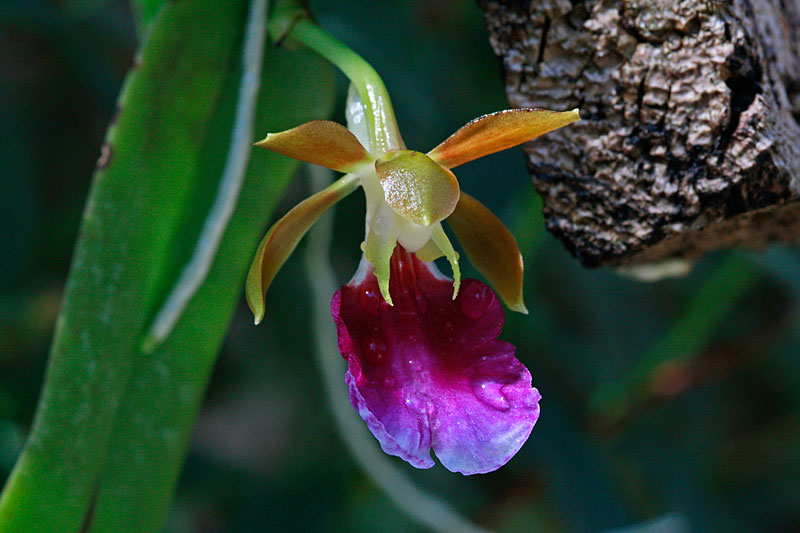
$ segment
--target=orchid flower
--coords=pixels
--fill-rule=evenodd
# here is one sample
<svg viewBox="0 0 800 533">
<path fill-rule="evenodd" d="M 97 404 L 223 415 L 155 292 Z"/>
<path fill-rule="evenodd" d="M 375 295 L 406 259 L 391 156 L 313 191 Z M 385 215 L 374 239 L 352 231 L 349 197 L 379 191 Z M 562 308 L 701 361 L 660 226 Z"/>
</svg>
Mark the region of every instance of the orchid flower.
<svg viewBox="0 0 800 533">
<path fill-rule="evenodd" d="M 349 362 L 346 377 L 352 403 L 386 453 L 398 456 L 419 468 L 432 468 L 431 447 L 446 469 L 464 474 L 485 473 L 504 465 L 523 446 L 539 416 L 539 392 L 531 386 L 531 374 L 514 356 L 514 346 L 497 339 L 505 319 L 501 304 L 492 289 L 477 280 L 460 281 L 459 258 L 441 224 L 446 219 L 468 256 L 510 309 L 526 313 L 522 295 L 523 261 L 514 238 L 500 220 L 480 202 L 463 192 L 451 169 L 478 158 L 516 145 L 580 119 L 577 110 L 562 112 L 533 109 L 513 109 L 485 115 L 470 122 L 427 153 L 407 149 L 401 137 L 387 91 L 373 69 L 350 50 L 306 19 L 294 24 L 291 35 L 336 63 L 352 81 L 347 104 L 347 127 L 327 120 L 313 121 L 279 133 L 269 133 L 257 146 L 346 174 L 341 179 L 294 207 L 268 231 L 257 251 L 247 279 L 246 298 L 258 324 L 265 317 L 264 295 L 278 270 L 320 214 L 360 186 L 366 197 L 367 209 L 362 261 L 353 279 L 333 296 L 331 308 L 337 327 L 340 354 Z M 440 273 L 432 261 L 444 255 L 454 272 L 452 281 Z"/>
</svg>

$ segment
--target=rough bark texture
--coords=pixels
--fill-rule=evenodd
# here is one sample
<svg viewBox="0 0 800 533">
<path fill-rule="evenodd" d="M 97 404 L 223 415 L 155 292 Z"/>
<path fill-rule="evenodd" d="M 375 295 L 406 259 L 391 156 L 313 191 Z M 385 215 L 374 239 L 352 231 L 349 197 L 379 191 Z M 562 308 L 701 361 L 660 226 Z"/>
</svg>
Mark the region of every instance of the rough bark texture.
<svg viewBox="0 0 800 533">
<path fill-rule="evenodd" d="M 585 265 L 633 265 L 677 257 L 694 258 L 710 250 L 733 246 L 761 247 L 772 241 L 796 242 L 800 233 L 800 0 L 734 0 L 722 2 L 703 0 L 478 0 L 484 10 L 492 46 L 502 62 L 508 97 L 512 105 L 561 109 L 580 107 L 584 121 L 553 133 L 525 147 L 534 181 L 544 199 L 546 224 Z"/>
</svg>

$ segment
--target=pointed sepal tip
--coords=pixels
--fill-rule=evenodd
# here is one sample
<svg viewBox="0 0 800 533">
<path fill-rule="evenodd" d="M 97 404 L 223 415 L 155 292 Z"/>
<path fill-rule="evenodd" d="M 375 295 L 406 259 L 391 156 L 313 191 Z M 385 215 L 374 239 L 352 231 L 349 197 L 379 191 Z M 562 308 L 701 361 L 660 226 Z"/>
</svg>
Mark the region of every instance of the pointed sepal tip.
<svg viewBox="0 0 800 533">
<path fill-rule="evenodd" d="M 260 243 L 248 272 L 245 289 L 246 300 L 253 314 L 256 326 L 263 320 L 265 313 L 265 295 L 276 274 L 313 223 L 331 206 L 358 188 L 358 179 L 352 175 L 348 174 L 321 191 L 308 198 L 293 208 L 272 226 Z"/>
<path fill-rule="evenodd" d="M 513 235 L 497 217 L 478 200 L 463 192 L 453 213 L 447 220 L 467 256 L 475 267 L 488 281 L 509 309 L 527 315 L 527 310 L 524 304 L 523 295 L 524 268 L 523 259 Z"/>
</svg>

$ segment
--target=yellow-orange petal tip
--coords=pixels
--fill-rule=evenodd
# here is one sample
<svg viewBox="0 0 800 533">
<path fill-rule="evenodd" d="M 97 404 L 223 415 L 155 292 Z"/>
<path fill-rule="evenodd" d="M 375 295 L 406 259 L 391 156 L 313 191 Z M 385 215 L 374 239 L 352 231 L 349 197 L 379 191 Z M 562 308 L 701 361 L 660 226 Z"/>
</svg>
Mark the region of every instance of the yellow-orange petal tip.
<svg viewBox="0 0 800 533">
<path fill-rule="evenodd" d="M 509 304 L 508 307 L 510 310 L 526 315 L 530 314 L 528 310 L 522 301 L 517 303 Z"/>
</svg>

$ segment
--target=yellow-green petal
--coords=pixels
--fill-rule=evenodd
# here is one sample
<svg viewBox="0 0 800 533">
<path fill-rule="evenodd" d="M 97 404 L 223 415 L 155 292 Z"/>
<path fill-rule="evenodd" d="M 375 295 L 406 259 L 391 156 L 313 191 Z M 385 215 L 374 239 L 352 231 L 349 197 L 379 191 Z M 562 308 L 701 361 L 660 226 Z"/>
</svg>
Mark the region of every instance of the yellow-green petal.
<svg viewBox="0 0 800 533">
<path fill-rule="evenodd" d="M 396 228 L 393 220 L 395 215 L 389 206 L 383 205 L 371 220 L 367 237 L 363 250 L 366 258 L 373 266 L 373 272 L 377 279 L 381 295 L 389 305 L 393 305 L 389 290 L 390 268 L 390 262 L 397 240 Z"/>
<path fill-rule="evenodd" d="M 427 154 L 436 162 L 448 168 L 452 168 L 481 157 L 519 145 L 543 134 L 567 125 L 580 119 L 578 108 L 565 112 L 558 112 L 540 109 L 523 108 L 502 111 L 482 116 L 473 120 L 465 125 Z"/>
<path fill-rule="evenodd" d="M 446 218 L 454 209 L 460 194 L 458 181 L 452 172 L 438 164 L 424 154 L 410 150 L 399 150 L 387 153 L 383 158 L 376 161 L 375 168 L 384 192 L 386 202 L 400 215 L 417 224 L 429 226 Z"/>
<path fill-rule="evenodd" d="M 457 252 L 454 249 L 449 239 L 439 223 L 432 233 L 431 239 L 446 257 L 451 266 L 453 273 L 453 285 L 454 289 L 452 298 L 455 300 L 459 291 L 461 278 L 460 269 L 458 262 L 459 257 Z"/>
<path fill-rule="evenodd" d="M 523 299 L 523 260 L 513 235 L 495 215 L 478 200 L 462 192 L 461 197 L 456 208 L 448 221 L 465 252 L 474 266 L 489 282 L 509 309 L 527 314 Z"/>
<path fill-rule="evenodd" d="M 371 157 L 353 134 L 343 126 L 335 122 L 324 120 L 317 120 L 308 122 L 286 131 L 268 134 L 266 138 L 254 144 L 255 145 L 299 160 L 323 166 L 341 172 L 354 172 L 359 166 L 371 161 Z"/>
<path fill-rule="evenodd" d="M 272 226 L 260 243 L 248 273 L 246 284 L 246 300 L 254 315 L 256 324 L 260 323 L 264 316 L 264 298 L 269 287 L 278 271 L 293 251 L 302 237 L 319 217 L 330 207 L 353 191 L 358 187 L 358 178 L 348 174 L 321 191 L 308 198 L 293 208 L 283 217 Z"/>
</svg>

